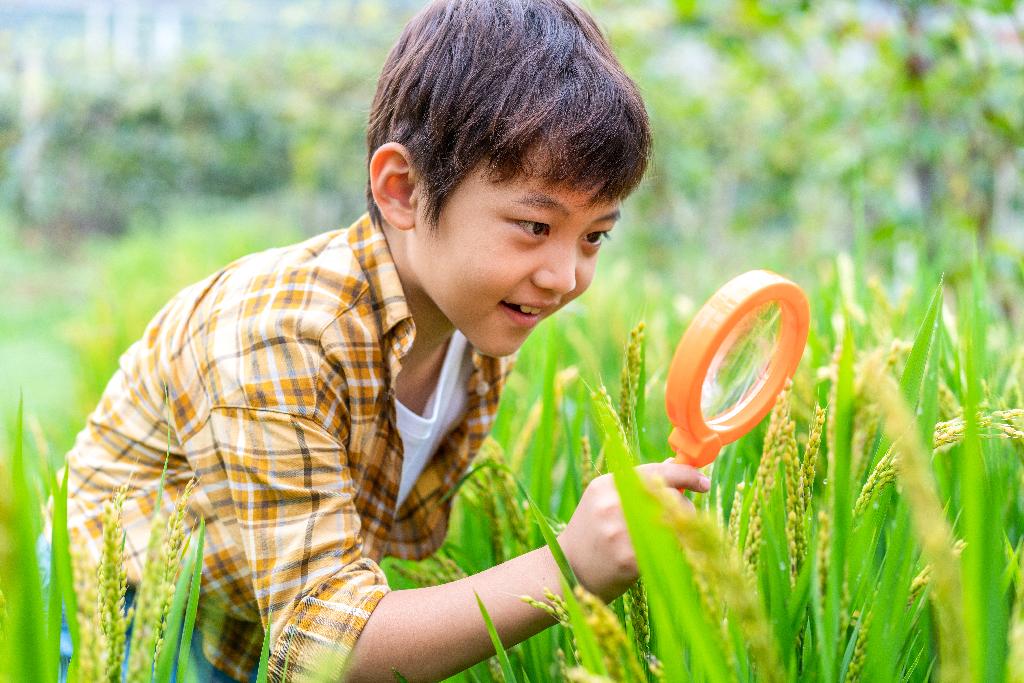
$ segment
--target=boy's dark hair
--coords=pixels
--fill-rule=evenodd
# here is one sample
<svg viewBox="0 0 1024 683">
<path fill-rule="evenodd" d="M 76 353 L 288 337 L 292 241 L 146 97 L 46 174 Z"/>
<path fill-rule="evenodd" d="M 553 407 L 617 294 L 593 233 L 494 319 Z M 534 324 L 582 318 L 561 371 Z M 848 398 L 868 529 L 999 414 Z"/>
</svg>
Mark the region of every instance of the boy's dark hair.
<svg viewBox="0 0 1024 683">
<path fill-rule="evenodd" d="M 368 159 L 383 144 L 393 140 L 407 147 L 423 183 L 425 208 L 431 225 L 436 226 L 442 206 L 456 186 L 482 161 L 494 182 L 527 176 L 554 185 L 593 192 L 592 201 L 612 201 L 627 196 L 641 180 L 650 156 L 651 140 L 648 116 L 635 84 L 625 73 L 593 19 L 569 0 L 435 0 L 410 20 L 384 63 L 371 109 L 367 131 Z M 380 226 L 383 220 L 367 182 L 367 200 L 370 217 Z"/>
</svg>

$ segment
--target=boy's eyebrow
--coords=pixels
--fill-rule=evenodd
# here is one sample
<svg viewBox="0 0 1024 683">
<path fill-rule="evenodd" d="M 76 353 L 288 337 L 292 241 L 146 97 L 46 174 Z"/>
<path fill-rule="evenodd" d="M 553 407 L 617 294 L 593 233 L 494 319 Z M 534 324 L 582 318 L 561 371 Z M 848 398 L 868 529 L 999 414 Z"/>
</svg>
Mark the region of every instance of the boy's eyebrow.
<svg viewBox="0 0 1024 683">
<path fill-rule="evenodd" d="M 544 193 L 535 191 L 522 196 L 516 200 L 516 203 L 528 206 L 551 209 L 555 210 L 564 216 L 570 213 L 569 209 L 563 204 L 553 197 Z M 618 220 L 621 215 L 620 209 L 617 209 L 598 218 L 593 222 L 600 222 L 608 220 Z"/>
</svg>

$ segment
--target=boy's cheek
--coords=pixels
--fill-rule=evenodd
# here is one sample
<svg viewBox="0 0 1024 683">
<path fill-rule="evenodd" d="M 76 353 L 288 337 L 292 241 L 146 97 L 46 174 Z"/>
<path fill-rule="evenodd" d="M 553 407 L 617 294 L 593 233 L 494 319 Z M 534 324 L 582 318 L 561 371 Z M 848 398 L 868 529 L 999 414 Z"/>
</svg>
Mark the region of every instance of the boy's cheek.
<svg viewBox="0 0 1024 683">
<path fill-rule="evenodd" d="M 577 287 L 564 298 L 562 304 L 559 308 L 563 307 L 568 303 L 574 300 L 583 294 L 590 286 L 593 280 L 593 269 L 590 269 L 584 273 L 577 273 Z"/>
</svg>

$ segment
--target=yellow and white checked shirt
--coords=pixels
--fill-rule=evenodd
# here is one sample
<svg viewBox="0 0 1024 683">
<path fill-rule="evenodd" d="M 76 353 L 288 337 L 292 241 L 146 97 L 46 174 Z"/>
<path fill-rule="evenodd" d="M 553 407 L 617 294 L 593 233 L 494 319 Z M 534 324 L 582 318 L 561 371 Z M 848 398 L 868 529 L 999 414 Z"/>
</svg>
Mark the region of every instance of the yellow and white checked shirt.
<svg viewBox="0 0 1024 683">
<path fill-rule="evenodd" d="M 186 483 L 195 476 L 199 483 L 189 505 L 190 522 L 207 519 L 200 620 L 205 654 L 215 666 L 243 682 L 257 665 L 265 627 L 271 629 L 271 679 L 292 678 L 317 670 L 324 657 L 350 651 L 374 607 L 390 588 L 378 564 L 385 555 L 417 560 L 434 552 L 445 538 L 452 500 L 446 498 L 489 431 L 512 360 L 474 354 L 467 413 L 434 455 L 396 516 L 395 509 L 402 468 L 402 444 L 395 417 L 393 382 L 414 339 L 415 327 L 383 233 L 365 215 L 348 229 L 326 232 L 301 243 L 245 256 L 176 295 L 155 317 L 139 340 L 125 352 L 99 403 L 69 453 L 69 527 L 97 560 L 100 554 L 102 505 L 119 485 L 130 484 L 124 512 L 128 581 L 139 582 L 165 454 L 170 453 L 163 506 L 170 512 Z"/>
</svg>

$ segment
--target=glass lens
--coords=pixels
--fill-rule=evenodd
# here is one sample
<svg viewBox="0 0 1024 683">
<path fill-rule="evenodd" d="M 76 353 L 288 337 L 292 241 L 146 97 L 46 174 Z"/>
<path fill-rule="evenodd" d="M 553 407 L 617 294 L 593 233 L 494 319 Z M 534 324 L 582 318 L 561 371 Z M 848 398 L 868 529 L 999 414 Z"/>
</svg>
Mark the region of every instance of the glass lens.
<svg viewBox="0 0 1024 683">
<path fill-rule="evenodd" d="M 703 382 L 701 407 L 705 420 L 712 420 L 747 402 L 757 393 L 767 376 L 768 366 L 776 350 L 781 328 L 781 308 L 777 302 L 769 302 L 748 314 L 733 328 L 713 358 Z"/>
</svg>

